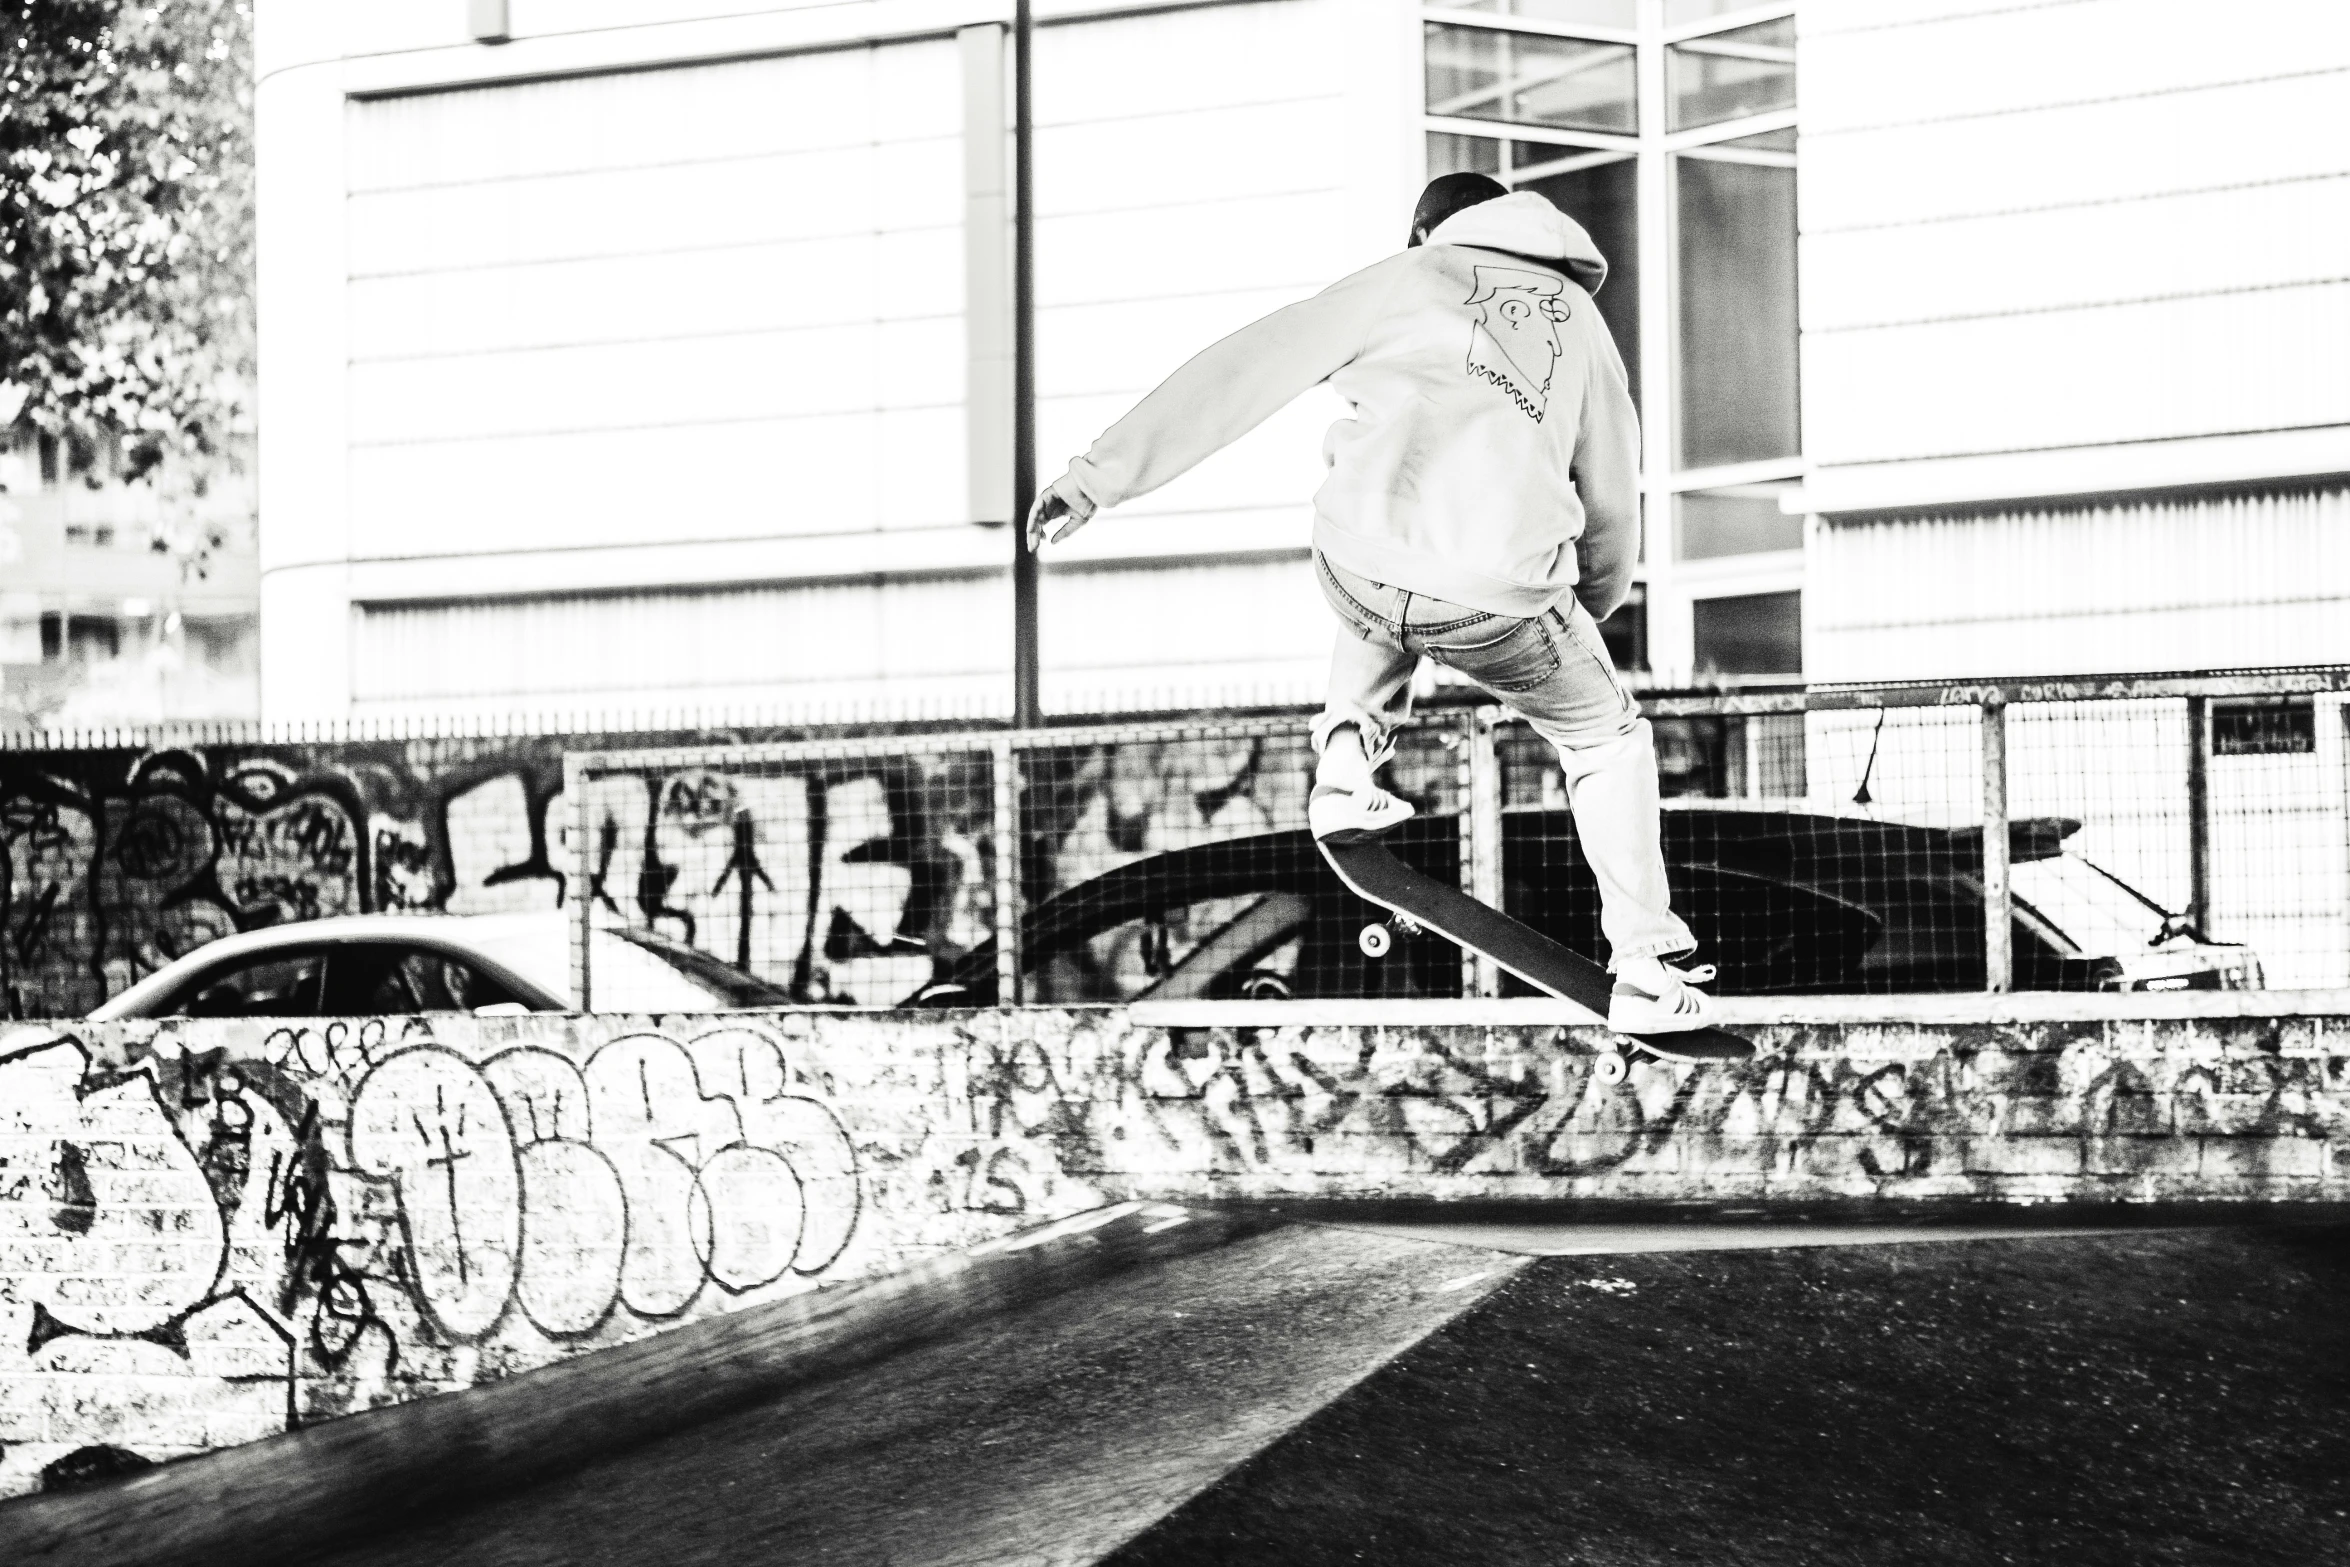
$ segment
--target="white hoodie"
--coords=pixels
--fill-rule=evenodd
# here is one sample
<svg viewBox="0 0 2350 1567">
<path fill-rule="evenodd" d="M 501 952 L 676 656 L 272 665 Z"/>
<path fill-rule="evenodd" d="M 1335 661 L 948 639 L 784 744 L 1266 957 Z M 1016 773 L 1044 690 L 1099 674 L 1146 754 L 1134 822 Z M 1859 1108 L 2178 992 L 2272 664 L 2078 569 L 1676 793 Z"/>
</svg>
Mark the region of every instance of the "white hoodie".
<svg viewBox="0 0 2350 1567">
<path fill-rule="evenodd" d="M 1257 425 L 1308 388 L 1326 380 L 1353 405 L 1353 417 L 1333 424 L 1323 444 L 1330 475 L 1317 492 L 1314 546 L 1342 568 L 1383 583 L 1504 616 L 1537 616 L 1571 590 L 1598 619 L 1623 602 L 1638 553 L 1637 426 L 1620 357 L 1592 300 L 1607 268 L 1585 231 L 1537 193 L 1519 192 L 1466 208 L 1437 227 L 1423 245 L 1394 255 L 1219 341 L 1180 367 L 1070 465 L 1069 476 L 1098 509 L 1114 506 L 1165 484 Z"/>
</svg>

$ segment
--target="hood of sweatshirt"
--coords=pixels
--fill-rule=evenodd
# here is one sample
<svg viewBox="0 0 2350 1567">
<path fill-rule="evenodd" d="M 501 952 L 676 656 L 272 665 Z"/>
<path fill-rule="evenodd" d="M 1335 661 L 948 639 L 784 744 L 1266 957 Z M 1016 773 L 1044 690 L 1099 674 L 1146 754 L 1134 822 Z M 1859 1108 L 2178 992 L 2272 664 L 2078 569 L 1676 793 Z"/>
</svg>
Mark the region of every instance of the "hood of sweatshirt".
<svg viewBox="0 0 2350 1567">
<path fill-rule="evenodd" d="M 1551 265 L 1566 274 L 1589 293 L 1596 294 L 1607 275 L 1607 263 L 1583 227 L 1537 192 L 1519 191 L 1479 203 L 1455 213 L 1428 234 L 1425 244 L 1457 244 L 1501 251 Z"/>
</svg>

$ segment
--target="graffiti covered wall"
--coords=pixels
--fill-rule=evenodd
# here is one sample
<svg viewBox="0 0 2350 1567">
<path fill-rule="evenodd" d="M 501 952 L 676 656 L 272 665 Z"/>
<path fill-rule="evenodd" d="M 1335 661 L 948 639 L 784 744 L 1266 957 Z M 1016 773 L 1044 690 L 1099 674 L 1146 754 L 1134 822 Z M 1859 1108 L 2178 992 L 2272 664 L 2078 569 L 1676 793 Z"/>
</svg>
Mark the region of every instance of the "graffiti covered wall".
<svg viewBox="0 0 2350 1567">
<path fill-rule="evenodd" d="M 805 738 L 779 731 L 499 737 L 0 752 L 0 1017 L 76 1017 L 169 961 L 218 936 L 297 920 L 372 912 L 507 913 L 561 907 L 577 811 L 564 794 L 566 752 Z M 991 758 L 984 750 L 606 774 L 588 782 L 586 888 L 599 916 L 699 946 L 809 1004 L 901 1001 L 992 934 L 995 879 Z M 1018 879 L 1032 902 L 1139 857 L 1181 844 L 1302 824 L 1307 765 L 1301 718 L 1297 734 L 1271 739 L 1065 746 L 1023 759 L 1026 835 Z M 1406 787 L 1458 771 L 1450 757 L 1421 744 L 1396 765 Z M 1117 998 L 1116 979 L 1061 985 L 1090 1000 Z M 1104 953 L 1110 969 L 1136 955 Z"/>
<path fill-rule="evenodd" d="M 1097 1189 L 1040 1159 L 1004 1160 L 974 1129 L 955 1031 L 788 1014 L 681 1019 L 432 1017 L 287 1024 L 230 1020 L 0 1032 L 0 1495 L 33 1487 L 52 1464 L 113 1447 L 151 1459 L 235 1442 L 353 1410 L 447 1390 L 707 1315 L 880 1271 L 1098 1203 Z"/>
<path fill-rule="evenodd" d="M 794 1013 L 668 1018 L 407 1018 L 281 1026 L 254 1019 L 22 1029 L 0 1036 L 0 1495 L 110 1455 L 159 1459 L 504 1374 L 711 1314 L 858 1277 L 1121 1197 L 1358 1196 L 1957 1200 L 2350 1199 L 2350 1019 L 1764 1029 L 1765 1055 L 1735 1068 L 1640 1064 L 1610 1084 L 1583 1037 L 1549 1027 L 1138 1029 L 1117 1009 L 904 1015 Z"/>
</svg>

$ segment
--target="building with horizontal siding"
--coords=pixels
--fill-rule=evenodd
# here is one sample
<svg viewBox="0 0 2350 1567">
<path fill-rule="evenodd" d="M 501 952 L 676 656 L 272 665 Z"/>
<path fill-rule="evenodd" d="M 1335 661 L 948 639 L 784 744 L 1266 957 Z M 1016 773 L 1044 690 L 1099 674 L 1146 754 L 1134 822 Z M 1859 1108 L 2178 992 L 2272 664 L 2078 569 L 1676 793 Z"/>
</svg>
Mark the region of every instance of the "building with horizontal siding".
<svg viewBox="0 0 2350 1567">
<path fill-rule="evenodd" d="M 2350 13 L 2324 0 L 2252 0 L 2220 24 L 2174 0 L 1804 0 L 1490 0 L 1444 8 L 1406 0 L 1044 1 L 1035 68 L 1041 476 L 1209 340 L 1394 250 L 1421 181 L 1463 167 L 1546 192 L 1590 228 L 1614 266 L 1600 302 L 1638 384 L 1648 541 L 1638 594 L 1609 630 L 1622 661 L 1656 684 L 2228 666 L 2350 659 L 2350 554 L 2341 542 L 2349 457 L 2349 142 L 2329 132 L 2350 65 Z M 1001 716 L 1010 706 L 1008 3 L 780 4 L 733 0 L 449 0 L 391 9 L 266 0 L 260 6 L 263 706 L 269 718 L 748 709 L 836 716 Z M 1060 713 L 1313 700 L 1332 633 L 1306 563 L 1321 432 L 1343 407 L 1316 392 L 1169 488 L 1122 509 L 1048 560 L 1041 611 L 1045 706 Z"/>
</svg>

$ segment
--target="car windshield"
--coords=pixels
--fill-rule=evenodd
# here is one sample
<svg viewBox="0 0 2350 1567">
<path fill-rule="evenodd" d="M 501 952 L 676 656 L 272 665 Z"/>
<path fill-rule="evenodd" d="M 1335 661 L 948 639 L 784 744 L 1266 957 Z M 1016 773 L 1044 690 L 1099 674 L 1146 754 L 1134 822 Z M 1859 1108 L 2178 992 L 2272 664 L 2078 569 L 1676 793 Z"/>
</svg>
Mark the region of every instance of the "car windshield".
<svg viewBox="0 0 2350 1567">
<path fill-rule="evenodd" d="M 599 927 L 593 933 L 592 1001 L 596 1012 L 707 1012 L 789 1004 L 789 996 L 779 989 L 733 969 L 711 955 L 641 932 Z M 489 956 L 558 995 L 577 1001 L 570 970 L 572 929 L 567 921 L 551 917 L 503 924 L 487 921 L 466 931 L 466 940 Z"/>
<path fill-rule="evenodd" d="M 2119 957 L 2146 951 L 2158 939 L 2164 923 L 2163 913 L 2103 869 L 2068 853 L 2049 858 L 2015 863 L 2010 872 L 2014 894 L 2075 944 L 2082 956 Z"/>
<path fill-rule="evenodd" d="M 708 997 L 717 1001 L 723 1010 L 792 1005 L 789 993 L 727 964 L 708 953 L 644 932 L 617 928 L 607 932 L 638 952 L 646 953 Z M 604 970 L 597 970 L 595 998 L 600 1010 L 615 1010 L 604 994 Z"/>
</svg>

